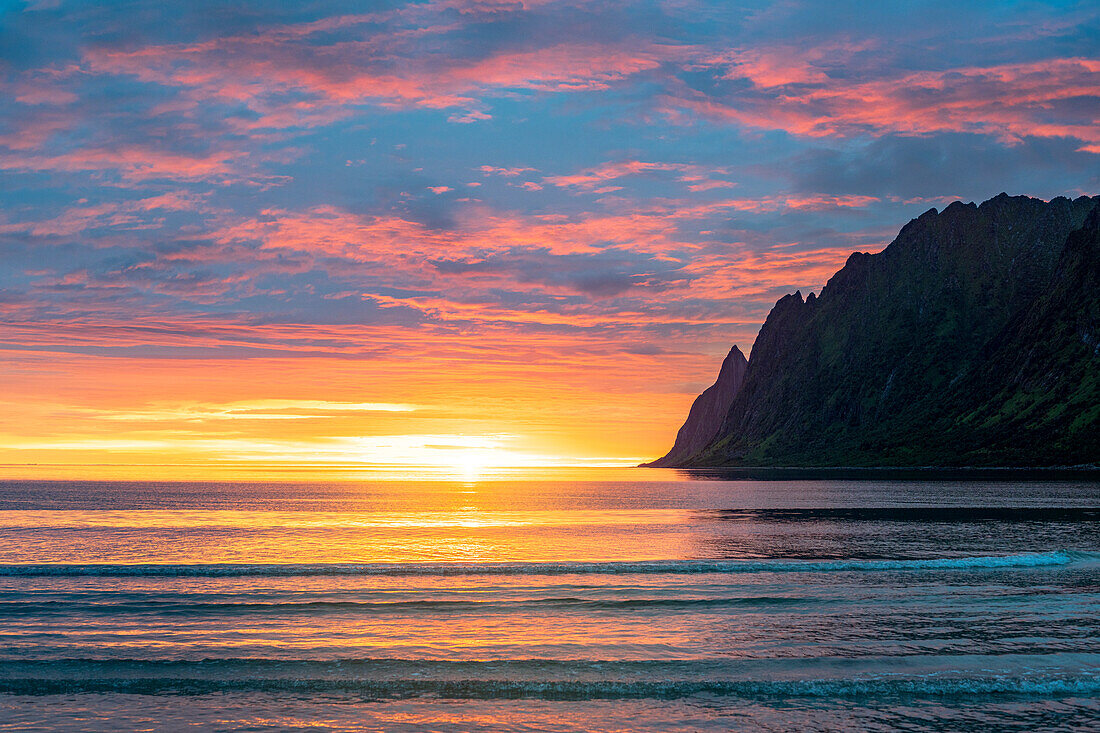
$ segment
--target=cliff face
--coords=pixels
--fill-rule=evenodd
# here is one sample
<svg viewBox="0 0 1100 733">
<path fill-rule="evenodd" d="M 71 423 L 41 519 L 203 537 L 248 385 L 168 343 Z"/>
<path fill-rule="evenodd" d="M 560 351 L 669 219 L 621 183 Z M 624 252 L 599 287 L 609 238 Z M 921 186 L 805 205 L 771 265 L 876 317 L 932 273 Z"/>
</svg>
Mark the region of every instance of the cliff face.
<svg viewBox="0 0 1100 733">
<path fill-rule="evenodd" d="M 716 436 L 734 399 L 741 388 L 748 362 L 736 344 L 723 361 L 717 380 L 696 398 L 690 409 L 687 419 L 679 431 L 673 448 L 663 457 L 645 465 L 651 467 L 664 467 L 677 465 L 704 449 Z"/>
<path fill-rule="evenodd" d="M 940 213 L 933 209 L 906 225 L 887 249 L 875 255 L 854 253 L 817 296 L 787 295 L 776 304 L 757 337 L 742 385 L 713 440 L 674 465 L 833 466 L 898 465 L 1059 465 L 1100 462 L 1096 436 L 1100 431 L 1100 326 L 1097 236 L 1100 198 L 1040 200 L 1002 195 L 978 205 L 955 202 Z"/>
<path fill-rule="evenodd" d="M 983 444 L 971 449 L 997 455 L 1027 456 L 1032 465 L 1100 463 L 1100 205 L 1092 210 L 1082 228 L 1070 234 L 1049 287 L 1015 316 L 987 345 L 980 366 L 952 391 L 950 399 L 963 402 L 968 394 L 976 408 L 960 417 L 958 432 L 972 431 L 983 436 Z"/>
</svg>

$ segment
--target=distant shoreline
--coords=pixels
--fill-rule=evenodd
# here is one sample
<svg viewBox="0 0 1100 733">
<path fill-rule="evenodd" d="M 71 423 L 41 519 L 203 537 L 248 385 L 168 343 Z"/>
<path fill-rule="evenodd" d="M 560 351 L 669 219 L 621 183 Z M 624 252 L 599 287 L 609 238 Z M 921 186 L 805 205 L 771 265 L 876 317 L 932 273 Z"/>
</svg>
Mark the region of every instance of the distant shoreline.
<svg viewBox="0 0 1100 733">
<path fill-rule="evenodd" d="M 914 467 L 745 467 L 741 466 L 673 468 L 702 478 L 711 477 L 717 480 L 731 479 L 781 480 L 847 479 L 952 480 L 1035 480 L 1090 479 L 1100 482 L 1100 466 L 1044 467 L 936 467 L 932 466 Z"/>
</svg>

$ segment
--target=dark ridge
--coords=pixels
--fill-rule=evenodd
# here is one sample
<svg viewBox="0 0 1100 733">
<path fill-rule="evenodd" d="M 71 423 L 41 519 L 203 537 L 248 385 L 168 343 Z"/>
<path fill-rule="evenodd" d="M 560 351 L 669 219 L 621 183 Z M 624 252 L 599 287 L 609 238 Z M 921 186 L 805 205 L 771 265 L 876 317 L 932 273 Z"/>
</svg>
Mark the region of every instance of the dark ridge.
<svg viewBox="0 0 1100 733">
<path fill-rule="evenodd" d="M 904 481 L 1017 482 L 1076 482 L 1085 481 L 1100 484 L 1100 467 L 1090 466 L 1030 468 L 998 467 L 874 467 L 827 466 L 807 467 L 734 466 L 680 469 L 695 480 L 735 481 L 740 480 L 773 481 L 859 480 Z"/>
<path fill-rule="evenodd" d="M 854 253 L 816 297 L 804 300 L 800 291 L 779 300 L 760 330 L 740 388 L 712 441 L 691 456 L 657 465 L 785 467 L 1035 467 L 1100 464 L 1100 198 L 1056 198 L 1050 201 L 1002 194 L 979 205 L 955 202 L 939 213 L 934 208 L 905 225 L 895 240 L 879 254 Z"/>
<path fill-rule="evenodd" d="M 1029 522 L 1085 523 L 1100 522 L 1100 508 L 1002 507 L 876 507 L 870 508 L 740 509 L 719 510 L 713 513 L 716 518 L 724 520 L 742 520 L 788 522 L 842 521 L 855 521 L 943 523 L 994 522 L 1006 523 Z"/>
</svg>

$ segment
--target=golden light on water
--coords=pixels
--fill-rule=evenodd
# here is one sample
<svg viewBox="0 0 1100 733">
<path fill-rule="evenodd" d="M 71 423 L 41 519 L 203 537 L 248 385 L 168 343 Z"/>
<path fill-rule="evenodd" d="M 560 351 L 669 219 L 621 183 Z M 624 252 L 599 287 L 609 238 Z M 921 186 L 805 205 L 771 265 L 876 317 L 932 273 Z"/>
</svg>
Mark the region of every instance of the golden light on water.
<svg viewBox="0 0 1100 733">
<path fill-rule="evenodd" d="M 0 513 L 0 531 L 33 533 L 18 551 L 26 562 L 50 562 L 57 550 L 49 533 L 58 529 L 96 533 L 113 538 L 82 557 L 85 562 L 149 563 L 152 557 L 159 563 L 364 563 L 532 561 L 660 559 L 669 553 L 686 554 L 693 536 L 683 528 L 691 514 L 682 510 L 623 510 L 587 509 L 507 510 L 470 506 L 460 483 L 451 487 L 455 495 L 452 509 L 331 512 L 223 509 L 63 510 L 10 510 Z M 225 542 L 226 532 L 242 532 L 240 541 Z M 177 542 L 180 533 L 188 533 L 188 542 Z M 635 534 L 637 527 L 646 527 L 646 533 Z"/>
</svg>

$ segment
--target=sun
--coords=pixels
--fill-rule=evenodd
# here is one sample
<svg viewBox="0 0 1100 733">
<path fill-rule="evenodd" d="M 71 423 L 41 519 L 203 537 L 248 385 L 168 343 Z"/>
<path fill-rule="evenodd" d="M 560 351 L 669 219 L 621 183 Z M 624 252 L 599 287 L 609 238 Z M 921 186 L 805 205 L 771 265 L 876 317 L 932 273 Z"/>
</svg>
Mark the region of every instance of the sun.
<svg viewBox="0 0 1100 733">
<path fill-rule="evenodd" d="M 471 449 L 469 450 L 458 451 L 458 455 L 451 457 L 451 466 L 456 476 L 467 482 L 476 481 L 484 474 L 486 470 L 494 465 L 492 452 L 480 449 Z"/>
</svg>

